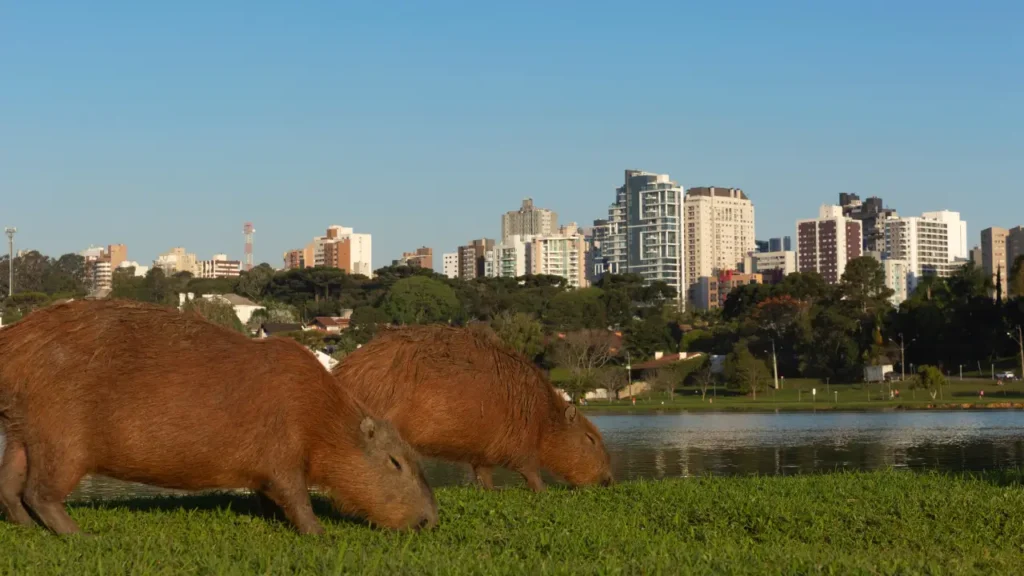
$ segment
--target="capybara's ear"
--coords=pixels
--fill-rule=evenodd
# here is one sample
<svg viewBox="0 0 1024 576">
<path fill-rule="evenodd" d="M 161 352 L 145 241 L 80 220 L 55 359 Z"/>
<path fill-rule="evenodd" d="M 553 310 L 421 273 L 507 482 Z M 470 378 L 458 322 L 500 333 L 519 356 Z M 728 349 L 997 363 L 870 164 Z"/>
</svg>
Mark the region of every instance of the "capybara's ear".
<svg viewBox="0 0 1024 576">
<path fill-rule="evenodd" d="M 577 414 L 577 410 L 575 405 L 571 404 L 565 409 L 565 416 L 568 422 L 573 422 Z"/>
<path fill-rule="evenodd" d="M 374 436 L 375 432 L 375 424 L 373 418 L 367 416 L 362 420 L 360 425 L 360 429 L 368 440 L 372 440 Z"/>
</svg>

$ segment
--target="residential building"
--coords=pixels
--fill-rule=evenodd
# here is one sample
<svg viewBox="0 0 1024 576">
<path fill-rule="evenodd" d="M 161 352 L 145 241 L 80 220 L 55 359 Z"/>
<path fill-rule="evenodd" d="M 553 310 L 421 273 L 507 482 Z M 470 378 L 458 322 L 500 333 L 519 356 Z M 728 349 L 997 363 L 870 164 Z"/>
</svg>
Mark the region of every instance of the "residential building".
<svg viewBox="0 0 1024 576">
<path fill-rule="evenodd" d="M 862 255 L 862 222 L 844 216 L 842 206 L 825 206 L 819 208 L 819 218 L 800 220 L 796 222 L 797 249 L 797 270 L 804 273 L 813 272 L 820 274 L 825 281 L 831 284 L 837 283 L 844 273 L 847 262 Z"/>
<path fill-rule="evenodd" d="M 226 254 L 216 254 L 209 260 L 205 260 L 197 262 L 197 276 L 200 278 L 224 278 L 239 277 L 241 269 L 241 262 L 237 260 L 229 260 Z"/>
<path fill-rule="evenodd" d="M 973 247 L 970 251 L 969 256 L 969 260 L 974 264 L 977 269 L 983 270 L 984 266 L 984 262 L 982 249 L 981 249 L 980 245 Z"/>
<path fill-rule="evenodd" d="M 458 271 L 459 255 L 457 251 L 456 253 L 445 253 L 442 255 L 443 261 L 443 274 L 448 278 L 453 279 L 458 277 Z"/>
<path fill-rule="evenodd" d="M 792 250 L 792 244 L 790 235 L 789 236 L 772 238 L 766 240 L 755 240 L 755 252 L 779 252 Z"/>
<path fill-rule="evenodd" d="M 643 277 L 646 282 L 662 281 L 677 291 L 681 304 L 685 297 L 685 288 L 683 284 L 683 272 L 682 188 L 667 175 L 626 169 L 624 185 L 616 189 L 616 200 L 610 207 L 607 221 L 595 221 L 594 240 L 600 243 L 602 271 L 613 274 L 632 273 Z"/>
<path fill-rule="evenodd" d="M 894 209 L 884 208 L 884 203 L 881 198 L 872 196 L 862 202 L 857 194 L 839 193 L 839 204 L 842 208 L 844 216 L 860 221 L 862 225 L 862 239 L 863 243 L 862 250 L 866 252 L 876 251 L 883 252 L 885 244 L 885 227 L 884 222 L 889 219 L 899 217 Z"/>
<path fill-rule="evenodd" d="M 751 265 L 748 269 L 745 265 L 744 271 L 750 273 L 759 273 L 764 274 L 770 272 L 778 271 L 778 275 L 783 277 L 796 271 L 796 252 L 791 250 L 785 251 L 775 251 L 755 253 L 750 255 Z"/>
<path fill-rule="evenodd" d="M 566 278 L 570 287 L 578 288 L 588 286 L 586 270 L 586 241 L 575 223 L 559 228 L 558 234 L 536 237 L 531 240 L 531 247 L 527 252 L 531 273 L 535 275 L 547 275 L 560 276 Z"/>
<path fill-rule="evenodd" d="M 225 303 L 231 306 L 240 322 L 245 326 L 250 320 L 254 312 L 258 310 L 265 310 L 265 307 L 258 304 L 242 296 L 235 294 L 205 294 L 199 296 L 203 299 Z M 194 300 L 196 294 L 192 293 L 179 293 L 179 308 L 183 306 L 188 301 Z"/>
<path fill-rule="evenodd" d="M 501 238 L 503 242 L 512 236 L 526 237 L 531 236 L 553 235 L 557 233 L 558 226 L 556 213 L 550 210 L 535 207 L 531 198 L 527 198 L 522 201 L 521 208 L 517 211 L 509 211 L 502 216 L 501 227 Z"/>
<path fill-rule="evenodd" d="M 125 260 L 127 261 L 122 261 L 118 267 L 120 270 L 132 268 L 134 277 L 145 277 L 151 267 L 139 265 L 137 261 L 129 261 Z"/>
<path fill-rule="evenodd" d="M 336 334 L 348 329 L 353 311 L 352 309 L 343 309 L 340 316 L 320 317 L 316 317 L 313 321 L 310 326 L 313 329 L 331 334 Z"/>
<path fill-rule="evenodd" d="M 300 269 L 305 267 L 304 250 L 297 250 L 293 249 L 285 252 L 283 258 L 285 270 Z"/>
<path fill-rule="evenodd" d="M 471 241 L 469 244 L 458 247 L 458 270 L 457 277 L 466 280 L 471 280 L 485 275 L 485 271 L 486 253 L 494 249 L 495 243 L 493 239 L 484 238 Z"/>
<path fill-rule="evenodd" d="M 400 259 L 393 261 L 393 265 L 405 265 L 409 266 L 429 269 L 433 269 L 433 264 L 432 249 L 428 247 L 421 247 L 412 252 L 404 252 Z"/>
<path fill-rule="evenodd" d="M 685 282 L 688 287 L 694 285 L 701 277 L 711 277 L 720 271 L 741 269 L 747 254 L 756 251 L 757 243 L 755 239 L 754 208 L 752 203 L 742 190 L 733 188 L 697 187 L 687 190 L 684 202 L 685 234 Z"/>
<path fill-rule="evenodd" d="M 763 283 L 763 278 L 761 274 L 754 273 L 750 274 L 740 273 L 730 270 L 720 272 L 715 275 L 698 278 L 690 290 L 690 302 L 696 309 L 705 310 L 724 307 L 726 299 L 731 291 L 743 285 Z"/>
<path fill-rule="evenodd" d="M 982 264 L 981 269 L 992 282 L 992 288 L 990 292 L 993 297 L 997 295 L 1007 297 L 1008 274 L 1008 262 L 1007 239 L 1010 232 L 1004 228 L 991 227 L 981 231 L 981 242 Z"/>
<path fill-rule="evenodd" d="M 316 237 L 303 249 L 295 249 L 284 252 L 284 269 L 294 269 L 321 266 L 339 268 L 351 274 L 359 274 L 369 277 L 373 277 L 372 256 L 372 238 L 370 234 L 355 233 L 352 228 L 336 225 L 332 225 L 327 228 L 325 235 Z"/>
<path fill-rule="evenodd" d="M 195 254 L 186 252 L 185 248 L 181 247 L 176 247 L 162 254 L 154 261 L 153 266 L 162 269 L 166 275 L 170 276 L 178 273 L 186 272 L 195 276 L 197 273 L 197 259 Z"/>
<path fill-rule="evenodd" d="M 966 223 L 961 220 L 959 213 L 945 210 L 936 212 L 927 212 L 918 217 L 904 217 L 892 218 L 885 221 L 885 258 L 905 261 L 909 264 L 911 271 L 908 277 L 908 293 L 912 293 L 921 277 L 930 275 L 948 278 L 965 261 L 968 255 L 966 245 Z"/>
<path fill-rule="evenodd" d="M 1008 230 L 1006 242 L 1007 260 L 1007 270 L 1012 272 L 1014 264 L 1019 257 L 1024 256 L 1024 227 L 1017 226 Z"/>
<path fill-rule="evenodd" d="M 863 253 L 866 256 L 872 257 L 880 263 L 885 275 L 885 286 L 893 291 L 890 301 L 893 306 L 897 307 L 909 297 L 909 291 L 908 287 L 910 283 L 911 267 L 908 261 L 886 258 L 884 253 L 876 251 Z"/>
<path fill-rule="evenodd" d="M 589 228 L 590 233 L 589 237 L 585 236 L 587 243 L 587 250 L 585 258 L 586 273 L 588 284 L 592 284 L 598 281 L 604 274 L 608 265 L 603 253 L 603 245 L 608 235 L 609 228 L 607 220 L 600 219 L 594 221 L 594 226 Z"/>
<path fill-rule="evenodd" d="M 110 244 L 107 248 L 91 246 L 80 253 L 84 261 L 85 278 L 93 292 L 108 291 L 112 289 L 113 271 L 121 266 L 127 260 L 127 247 L 123 244 Z"/>
<path fill-rule="evenodd" d="M 525 237 L 518 235 L 513 235 L 494 245 L 493 249 L 487 251 L 485 255 L 485 275 L 489 277 L 502 277 L 517 278 L 531 273 L 529 252 L 532 248 L 532 237 Z"/>
</svg>

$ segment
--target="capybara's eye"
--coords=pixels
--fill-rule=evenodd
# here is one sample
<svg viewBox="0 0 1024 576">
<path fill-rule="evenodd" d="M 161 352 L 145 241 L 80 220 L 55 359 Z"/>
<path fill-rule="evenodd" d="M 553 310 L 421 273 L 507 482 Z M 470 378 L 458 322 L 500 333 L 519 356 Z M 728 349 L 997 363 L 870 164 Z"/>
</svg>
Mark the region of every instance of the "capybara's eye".
<svg viewBox="0 0 1024 576">
<path fill-rule="evenodd" d="M 393 456 L 389 456 L 389 458 L 392 464 L 395 468 L 396 470 L 401 471 L 402 467 L 398 460 L 396 460 Z"/>
<path fill-rule="evenodd" d="M 590 434 L 588 433 L 587 432 L 586 437 L 590 440 L 591 444 L 596 445 L 596 441 L 594 437 Z"/>
</svg>

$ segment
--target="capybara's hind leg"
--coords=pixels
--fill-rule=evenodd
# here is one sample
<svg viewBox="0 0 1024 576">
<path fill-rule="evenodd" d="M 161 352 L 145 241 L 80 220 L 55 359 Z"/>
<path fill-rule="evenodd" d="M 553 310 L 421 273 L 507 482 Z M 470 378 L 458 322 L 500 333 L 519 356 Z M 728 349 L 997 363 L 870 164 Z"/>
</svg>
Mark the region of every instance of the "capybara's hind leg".
<svg viewBox="0 0 1024 576">
<path fill-rule="evenodd" d="M 68 514 L 64 503 L 65 499 L 78 483 L 85 472 L 77 465 L 57 459 L 45 460 L 36 457 L 37 451 L 29 445 L 29 470 L 23 498 L 42 523 L 56 534 L 71 534 L 81 532 L 78 526 Z"/>
<path fill-rule="evenodd" d="M 285 480 L 274 480 L 267 483 L 262 492 L 280 507 L 289 521 L 294 525 L 300 534 L 322 534 L 324 530 L 313 511 L 307 487 L 303 479 L 298 478 Z"/>
<path fill-rule="evenodd" d="M 9 521 L 22 526 L 31 526 L 36 524 L 25 508 L 22 502 L 22 496 L 26 482 L 28 466 L 24 442 L 16 438 L 8 437 L 5 444 L 5 448 L 0 465 L 0 506 L 5 516 Z"/>
<path fill-rule="evenodd" d="M 493 477 L 493 469 L 485 466 L 473 466 L 473 470 L 474 476 L 484 489 L 490 490 L 494 490 Z"/>
<path fill-rule="evenodd" d="M 253 496 L 257 515 L 263 518 L 284 521 L 288 521 L 280 507 L 275 504 L 274 501 L 261 491 L 258 490 L 253 492 Z"/>
</svg>

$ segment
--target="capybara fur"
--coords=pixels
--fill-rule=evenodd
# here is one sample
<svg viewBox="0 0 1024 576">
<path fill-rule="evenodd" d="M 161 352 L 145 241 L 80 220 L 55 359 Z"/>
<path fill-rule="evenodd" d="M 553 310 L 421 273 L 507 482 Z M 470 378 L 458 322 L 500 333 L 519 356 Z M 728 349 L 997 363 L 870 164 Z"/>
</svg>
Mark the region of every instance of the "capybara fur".
<svg viewBox="0 0 1024 576">
<path fill-rule="evenodd" d="M 384 329 L 374 340 L 346 357 L 333 371 L 340 385 L 351 389 L 371 410 L 392 422 L 402 435 L 420 454 L 470 464 L 479 482 L 488 488 L 493 488 L 492 469 L 498 465 L 521 473 L 533 490 L 543 490 L 540 468 L 553 472 L 574 486 L 612 482 L 608 453 L 599 430 L 556 391 L 542 371 L 526 358 L 502 344 L 496 337 L 474 329 L 437 326 Z"/>
<path fill-rule="evenodd" d="M 340 512 L 367 519 L 371 524 L 397 529 L 431 527 L 437 522 L 436 501 L 422 474 L 417 455 L 390 424 L 377 418 L 348 391 L 340 388 L 311 352 L 292 340 L 276 338 L 256 340 L 209 322 L 197 315 L 134 301 L 71 301 L 39 310 L 0 332 L 0 424 L 7 434 L 0 471 L 0 498 L 8 519 L 22 525 L 34 524 L 23 503 L 49 528 L 59 534 L 78 532 L 78 527 L 65 511 L 64 500 L 86 473 L 174 489 L 248 489 L 277 504 L 300 533 L 321 533 L 323 529 L 312 510 L 307 487 L 326 489 Z"/>
</svg>

